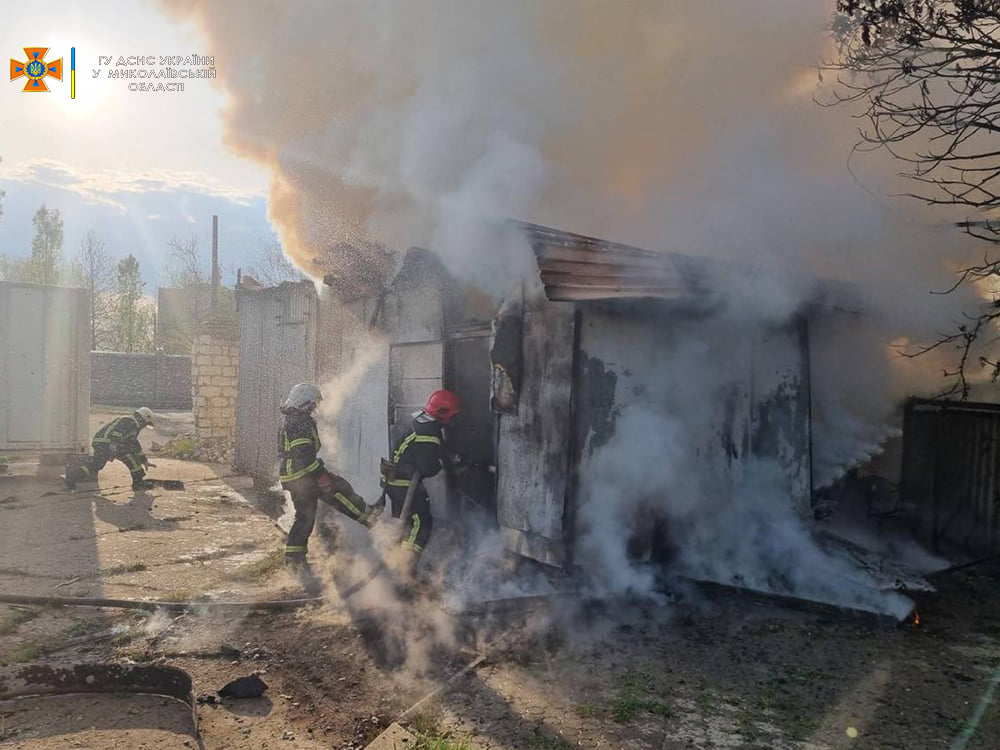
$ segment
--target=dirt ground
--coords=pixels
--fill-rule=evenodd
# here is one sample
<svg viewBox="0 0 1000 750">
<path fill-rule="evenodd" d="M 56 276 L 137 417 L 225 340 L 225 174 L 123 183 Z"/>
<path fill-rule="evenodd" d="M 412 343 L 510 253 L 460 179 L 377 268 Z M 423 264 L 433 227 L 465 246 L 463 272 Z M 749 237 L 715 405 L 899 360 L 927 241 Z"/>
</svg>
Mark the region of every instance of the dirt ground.
<svg viewBox="0 0 1000 750">
<path fill-rule="evenodd" d="M 194 734 L 189 707 L 169 698 L 123 694 L 16 699 L 0 702 L 0 746 L 28 750 L 120 747 L 151 748 L 361 748 L 408 707 L 481 653 L 487 661 L 452 683 L 451 690 L 408 718 L 429 748 L 557 749 L 562 748 L 970 748 L 1000 748 L 1000 710 L 990 701 L 972 724 L 1000 664 L 1000 572 L 983 567 L 937 580 L 940 591 L 917 600 L 922 622 L 918 627 L 892 627 L 868 618 L 809 613 L 735 596 L 677 601 L 587 601 L 566 597 L 549 599 L 538 608 L 484 616 L 448 615 L 432 601 L 399 599 L 380 580 L 368 587 L 364 604 L 338 596 L 358 576 L 345 565 L 347 538 L 339 535 L 331 558 L 318 541 L 310 551 L 327 592 L 323 603 L 288 612 L 225 614 L 206 606 L 184 614 L 106 609 L 0 606 L 0 662 L 4 671 L 35 663 L 122 662 L 171 664 L 188 672 L 194 681 L 200 732 Z M 0 477 L 0 592 L 163 600 L 248 601 L 303 597 L 299 583 L 277 565 L 283 535 L 248 481 L 216 467 L 158 457 L 152 475 L 185 480 L 186 490 L 132 493 L 124 466 L 109 465 L 96 491 L 66 491 L 56 471 L 12 461 L 12 475 Z M 260 699 L 212 699 L 227 681 L 256 672 L 269 686 Z"/>
</svg>

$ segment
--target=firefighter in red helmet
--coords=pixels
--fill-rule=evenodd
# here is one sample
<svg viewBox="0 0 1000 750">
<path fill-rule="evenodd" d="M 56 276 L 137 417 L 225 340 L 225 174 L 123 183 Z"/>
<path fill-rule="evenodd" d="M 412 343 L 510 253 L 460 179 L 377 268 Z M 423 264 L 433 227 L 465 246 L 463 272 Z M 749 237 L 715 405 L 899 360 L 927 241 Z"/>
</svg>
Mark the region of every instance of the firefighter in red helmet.
<svg viewBox="0 0 1000 750">
<path fill-rule="evenodd" d="M 404 533 L 401 546 L 410 553 L 406 573 L 412 574 L 420 555 L 427 545 L 433 526 L 429 497 L 421 481 L 439 474 L 446 458 L 443 430 L 460 411 L 460 401 L 456 394 L 447 390 L 437 390 L 430 395 L 423 410 L 414 415 L 409 431 L 395 443 L 390 461 L 383 462 L 381 474 L 382 487 L 390 500 L 393 517 L 399 518 L 408 491 L 415 475 L 419 477 L 408 514 L 409 518 L 404 519 Z"/>
</svg>

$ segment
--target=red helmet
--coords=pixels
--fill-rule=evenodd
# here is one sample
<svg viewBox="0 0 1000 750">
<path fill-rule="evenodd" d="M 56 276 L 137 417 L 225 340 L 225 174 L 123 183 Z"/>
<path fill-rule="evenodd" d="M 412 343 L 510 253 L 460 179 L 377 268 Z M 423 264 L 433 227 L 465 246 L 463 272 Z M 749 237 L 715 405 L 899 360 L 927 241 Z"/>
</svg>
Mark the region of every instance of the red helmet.
<svg viewBox="0 0 1000 750">
<path fill-rule="evenodd" d="M 437 390 L 430 395 L 424 409 L 425 412 L 440 422 L 447 423 L 456 415 L 460 412 L 460 401 L 458 396 L 454 392 L 447 390 Z"/>
</svg>

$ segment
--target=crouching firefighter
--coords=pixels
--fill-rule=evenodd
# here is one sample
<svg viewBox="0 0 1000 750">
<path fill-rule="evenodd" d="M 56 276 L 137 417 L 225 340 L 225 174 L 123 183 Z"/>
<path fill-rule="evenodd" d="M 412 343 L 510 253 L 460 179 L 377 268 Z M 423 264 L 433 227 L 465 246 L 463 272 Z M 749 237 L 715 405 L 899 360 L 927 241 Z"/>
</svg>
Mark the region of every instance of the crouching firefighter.
<svg viewBox="0 0 1000 750">
<path fill-rule="evenodd" d="M 278 446 L 280 462 L 279 477 L 283 488 L 290 493 L 295 512 L 295 518 L 287 537 L 285 549 L 285 563 L 293 565 L 302 565 L 306 558 L 308 541 L 314 527 L 318 503 L 321 499 L 352 519 L 369 528 L 373 526 L 384 507 L 384 501 L 369 507 L 345 479 L 327 471 L 318 455 L 321 445 L 313 412 L 323 397 L 316 385 L 301 382 L 292 388 L 281 409 L 285 419 Z"/>
<path fill-rule="evenodd" d="M 88 480 L 96 481 L 99 473 L 108 462 L 116 459 L 122 461 L 128 468 L 131 474 L 133 489 L 149 489 L 154 485 L 144 479 L 146 467 L 154 465 L 147 460 L 138 438 L 140 431 L 145 427 L 153 425 L 153 413 L 148 407 L 139 407 L 132 415 L 118 418 L 100 428 L 94 436 L 92 442 L 93 456 L 76 467 L 66 467 L 65 482 L 70 488 L 74 488 L 77 482 Z"/>
<path fill-rule="evenodd" d="M 432 533 L 433 521 L 428 493 L 423 485 L 423 480 L 437 475 L 443 466 L 445 455 L 443 428 L 460 412 L 460 402 L 456 394 L 447 390 L 438 390 L 431 394 L 423 410 L 414 415 L 409 432 L 395 443 L 391 461 L 382 460 L 381 479 L 384 494 L 390 498 L 393 518 L 399 518 L 411 484 L 416 479 L 417 485 L 414 489 L 410 506 L 406 512 L 409 517 L 403 519 L 404 531 L 401 546 L 410 553 L 406 574 L 412 575 Z"/>
</svg>

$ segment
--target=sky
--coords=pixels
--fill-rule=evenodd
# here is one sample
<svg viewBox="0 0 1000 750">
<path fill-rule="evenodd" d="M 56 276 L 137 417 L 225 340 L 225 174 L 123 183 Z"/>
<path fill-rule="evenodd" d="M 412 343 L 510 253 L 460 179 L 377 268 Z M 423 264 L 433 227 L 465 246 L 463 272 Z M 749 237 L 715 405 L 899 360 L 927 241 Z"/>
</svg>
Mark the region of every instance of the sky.
<svg viewBox="0 0 1000 750">
<path fill-rule="evenodd" d="M 220 261 L 227 277 L 256 263 L 262 246 L 275 235 L 267 216 L 268 173 L 262 167 L 233 155 L 224 143 L 220 115 L 226 96 L 215 82 L 206 79 L 184 80 L 184 91 L 130 91 L 128 86 L 141 81 L 109 78 L 109 71 L 138 70 L 147 66 L 128 65 L 130 56 L 156 57 L 149 69 L 186 68 L 160 57 L 215 56 L 193 26 L 167 17 L 154 5 L 143 0 L 33 3 L 0 0 L 0 59 L 25 59 L 24 47 L 48 47 L 47 62 L 63 59 L 63 81 L 46 78 L 48 93 L 22 92 L 24 79 L 0 82 L 0 189 L 7 191 L 0 223 L 0 253 L 17 257 L 30 253 L 33 215 L 42 204 L 59 209 L 64 219 L 64 255 L 73 257 L 88 231 L 96 232 L 116 258 L 135 253 L 150 289 L 162 281 L 167 243 L 173 236 L 184 240 L 195 236 L 208 257 L 211 245 L 211 216 L 220 216 Z M 76 48 L 76 91 L 71 99 L 70 48 Z M 228 61 L 215 57 L 215 69 L 222 70 Z"/>
</svg>

